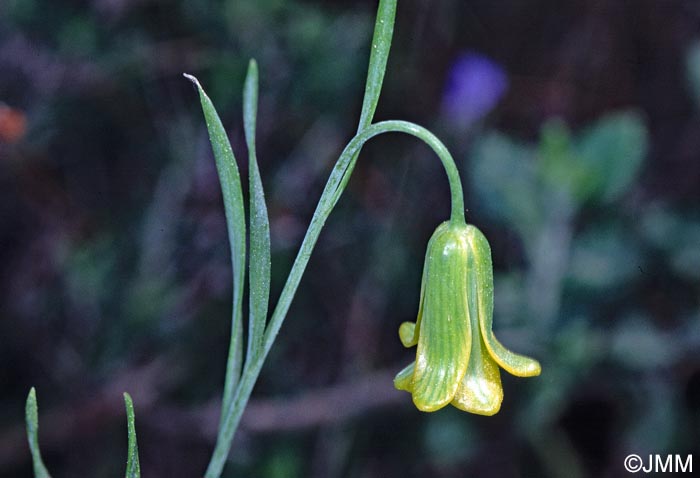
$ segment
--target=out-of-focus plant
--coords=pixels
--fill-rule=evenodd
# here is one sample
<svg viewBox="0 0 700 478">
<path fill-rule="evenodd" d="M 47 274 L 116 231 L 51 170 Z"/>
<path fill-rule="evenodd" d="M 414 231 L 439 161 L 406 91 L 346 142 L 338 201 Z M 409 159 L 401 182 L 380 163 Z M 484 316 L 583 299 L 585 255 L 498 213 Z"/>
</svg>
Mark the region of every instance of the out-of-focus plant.
<svg viewBox="0 0 700 478">
<path fill-rule="evenodd" d="M 478 209 L 491 219 L 492 225 L 510 230 L 509 243 L 523 254 L 513 262 L 521 264 L 495 276 L 496 315 L 509 318 L 505 334 L 535 346 L 534 352 L 543 358 L 550 379 L 532 382 L 529 402 L 521 406 L 518 424 L 549 476 L 586 476 L 591 472 L 563 429 L 562 421 L 586 381 L 604 397 L 624 396 L 626 425 L 618 430 L 620 453 L 643 453 L 671 449 L 682 440 L 674 432 L 674 423 L 683 423 L 682 410 L 669 384 L 658 378 L 660 373 L 678 365 L 700 345 L 700 331 L 693 305 L 680 302 L 657 318 L 651 316 L 642 303 L 629 301 L 652 283 L 655 287 L 672 277 L 677 284 L 697 284 L 700 257 L 700 227 L 691 214 L 680 215 L 664 204 L 644 204 L 636 187 L 648 148 L 648 132 L 642 113 L 630 110 L 609 113 L 579 131 L 572 131 L 561 119 L 549 120 L 542 126 L 538 143 L 532 144 L 492 131 L 476 140 L 469 159 L 472 189 Z M 697 52 L 691 50 L 688 63 L 698 69 Z M 608 385 L 610 370 L 615 370 L 616 383 Z"/>
<path fill-rule="evenodd" d="M 495 132 L 487 133 L 475 143 L 470 160 L 472 187 L 481 210 L 494 221 L 512 229 L 521 242 L 525 268 L 496 276 L 496 294 L 508 299 L 496 302 L 496 314 L 510 318 L 512 332 L 527 320 L 533 323 L 520 331 L 524 341 L 537 342 L 537 337 L 550 337 L 539 345 L 552 379 L 536 383 L 532 401 L 524 410 L 522 421 L 535 449 L 542 452 L 543 462 L 548 463 L 548 450 L 557 450 L 556 456 L 572 456 L 560 434 L 552 431 L 567 395 L 576 384 L 576 378 L 603 359 L 603 336 L 593 326 L 585 300 L 578 304 L 570 290 L 611 290 L 624 284 L 639 271 L 640 255 L 635 243 L 619 229 L 596 226 L 591 230 L 576 230 L 577 219 L 584 210 L 613 210 L 638 175 L 647 149 L 647 131 L 641 116 L 632 110 L 607 115 L 575 135 L 561 120 L 550 120 L 543 125 L 538 144 L 527 144 Z M 574 462 L 550 463 L 552 474 L 559 475 L 567 469 L 576 477 L 584 473 Z"/>
<path fill-rule="evenodd" d="M 472 52 L 468 52 L 460 55 L 453 63 L 450 68 L 442 101 L 442 112 L 457 129 L 464 131 L 492 110 L 508 89 L 508 78 L 502 67 L 486 56 Z"/>
<path fill-rule="evenodd" d="M 222 188 L 233 269 L 233 307 L 230 340 L 217 442 L 204 478 L 218 478 L 222 473 L 234 435 L 258 377 L 282 325 L 324 224 L 345 190 L 361 150 L 368 140 L 383 133 L 398 132 L 414 136 L 428 145 L 440 159 L 448 177 L 452 206 L 450 218 L 438 228 L 430 242 L 426 258 L 421 303 L 417 323 L 404 323 L 399 332 L 405 346 L 417 345 L 416 362 L 397 376 L 396 387 L 411 391 L 415 403 L 422 411 L 434 411 L 450 403 L 463 410 L 491 416 L 500 409 L 502 394 L 499 366 L 517 376 L 534 376 L 540 374 L 540 365 L 535 360 L 512 353 L 500 344 L 491 330 L 493 309 L 493 280 L 490 247 L 482 232 L 465 222 L 462 185 L 456 164 L 445 146 L 428 130 L 416 124 L 404 121 L 372 122 L 379 98 L 392 39 L 397 0 L 379 0 L 364 98 L 357 133 L 344 149 L 332 171 L 276 306 L 268 319 L 271 262 L 269 218 L 255 148 L 258 94 L 258 67 L 253 59 L 249 64 L 243 94 L 243 121 L 249 157 L 249 218 L 247 222 L 239 170 L 231 146 L 215 107 L 196 78 L 185 74 L 197 87 Z M 27 428 L 36 476 L 42 478 L 49 476 L 41 458 L 38 445 L 38 419 L 35 393 L 33 388 L 27 400 Z M 140 478 L 133 403 L 129 395 L 125 394 L 128 428 L 127 478 Z M 246 341 L 244 337 L 243 310 L 246 270 L 249 282 L 249 316 Z"/>
</svg>

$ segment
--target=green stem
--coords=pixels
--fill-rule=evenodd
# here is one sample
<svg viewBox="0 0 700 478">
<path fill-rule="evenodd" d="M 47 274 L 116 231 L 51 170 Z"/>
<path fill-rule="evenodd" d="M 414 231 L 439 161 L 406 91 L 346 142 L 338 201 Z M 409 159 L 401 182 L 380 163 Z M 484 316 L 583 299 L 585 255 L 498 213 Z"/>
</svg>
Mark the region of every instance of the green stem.
<svg viewBox="0 0 700 478">
<path fill-rule="evenodd" d="M 462 185 L 456 165 L 449 151 L 437 137 L 421 126 L 405 121 L 384 121 L 368 127 L 354 137 L 346 147 L 334 167 L 320 199 L 308 229 L 272 316 L 265 332 L 262 351 L 243 371 L 240 383 L 233 398 L 233 404 L 226 416 L 222 417 L 218 440 L 206 473 L 204 478 L 216 478 L 220 476 L 229 451 L 231 442 L 253 388 L 268 354 L 282 325 L 324 224 L 338 201 L 346 185 L 358 154 L 368 140 L 380 134 L 392 132 L 406 133 L 424 141 L 438 156 L 446 170 L 451 192 L 452 206 L 450 222 L 465 223 Z"/>
<path fill-rule="evenodd" d="M 386 66 L 391 46 L 397 5 L 397 0 L 379 0 L 373 38 L 361 115 L 358 127 L 358 133 L 371 125 L 378 102 L 386 70 Z M 240 360 L 235 360 L 240 356 L 230 354 L 227 367 L 225 388 L 219 432 L 214 452 L 208 468 L 206 478 L 219 478 L 227 455 L 231 446 L 231 441 L 240 416 L 257 377 L 267 352 L 260 358 L 254 358 L 249 351 L 244 369 L 254 371 L 253 377 L 244 390 L 237 389 L 236 396 L 245 398 L 239 400 L 238 406 L 240 410 L 234 410 L 232 393 L 240 375 L 238 367 Z M 234 297 L 234 315 L 231 345 L 231 352 L 235 349 L 240 352 L 242 348 L 239 340 L 242 322 L 236 320 L 236 302 Z M 342 190 L 353 169 L 359 153 L 359 148 L 345 167 L 345 179 L 339 183 Z M 245 231 L 245 223 L 240 228 L 236 227 L 234 232 Z M 236 287 L 243 283 L 241 277 L 236 277 Z M 254 125 L 254 115 L 244 113 L 248 117 Z M 249 98 L 252 107 L 253 100 L 252 95 L 243 95 Z M 226 428 L 222 420 L 228 420 L 229 424 Z M 240 238 L 235 238 L 229 230 L 230 236 L 237 241 Z M 237 257 L 234 255 L 234 271 Z M 255 349 L 262 351 L 263 347 L 261 346 Z M 252 128 L 246 128 L 248 132 L 252 132 Z M 252 108 L 248 108 L 248 113 L 252 112 Z M 292 291 L 289 301 L 294 294 Z M 253 79 L 250 74 L 248 79 Z M 232 421 L 230 417 L 235 417 Z"/>
</svg>

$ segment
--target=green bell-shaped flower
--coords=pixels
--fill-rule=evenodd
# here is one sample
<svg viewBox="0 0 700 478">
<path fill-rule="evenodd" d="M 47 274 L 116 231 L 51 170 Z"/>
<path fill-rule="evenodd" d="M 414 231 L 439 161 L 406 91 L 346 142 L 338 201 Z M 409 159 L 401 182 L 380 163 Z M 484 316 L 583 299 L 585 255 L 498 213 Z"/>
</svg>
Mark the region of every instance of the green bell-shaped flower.
<svg viewBox="0 0 700 478">
<path fill-rule="evenodd" d="M 474 226 L 450 221 L 440 225 L 429 241 L 422 280 L 420 304 L 416 323 L 406 322 L 400 326 L 399 335 L 404 346 L 409 347 L 417 344 L 416 360 L 397 375 L 394 382 L 397 389 L 409 391 L 417 408 L 423 411 L 435 411 L 449 404 L 468 412 L 484 415 L 493 415 L 499 411 L 503 397 L 499 366 L 515 376 L 527 377 L 540 375 L 541 365 L 535 360 L 509 351 L 496 339 L 492 331 L 493 309 L 493 276 L 490 247 L 484 235 Z"/>
</svg>

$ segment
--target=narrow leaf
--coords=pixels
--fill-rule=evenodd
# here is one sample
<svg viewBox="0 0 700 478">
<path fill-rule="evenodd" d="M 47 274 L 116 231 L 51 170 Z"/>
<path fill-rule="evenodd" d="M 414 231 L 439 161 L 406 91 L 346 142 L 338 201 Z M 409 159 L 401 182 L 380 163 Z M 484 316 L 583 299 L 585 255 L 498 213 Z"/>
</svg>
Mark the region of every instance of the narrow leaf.
<svg viewBox="0 0 700 478">
<path fill-rule="evenodd" d="M 373 37 L 362 109 L 357 132 L 361 132 L 372 124 L 373 119 L 380 96 L 392 41 L 397 4 L 397 0 L 380 0 L 377 13 Z M 353 171 L 359 155 L 359 151 L 352 158 L 335 189 L 333 195 L 339 196 L 345 188 Z"/>
<path fill-rule="evenodd" d="M 257 161 L 255 141 L 258 95 L 258 68 L 255 60 L 251 60 L 249 66 L 244 88 L 243 99 L 244 128 L 249 155 L 250 220 L 250 262 L 249 269 L 250 291 L 250 305 L 249 334 L 247 360 L 250 361 L 259 355 L 262 349 L 262 340 L 267 317 L 270 285 L 271 256 L 270 249 L 270 230 L 269 221 L 262 183 Z"/>
<path fill-rule="evenodd" d="M 232 261 L 233 273 L 233 305 L 231 335 L 222 405 L 222 418 L 226 415 L 226 411 L 230 408 L 233 395 L 240 378 L 242 347 L 242 315 L 243 293 L 245 280 L 246 236 L 246 226 L 240 177 L 236 161 L 230 143 L 218 114 L 213 104 L 195 77 L 185 74 L 184 76 L 194 83 L 198 90 L 209 135 L 216 162 L 218 174 L 222 189 Z"/>
<path fill-rule="evenodd" d="M 50 478 L 50 475 L 45 466 L 42 459 L 38 442 L 38 408 L 35 389 L 36 388 L 32 387 L 27 398 L 25 410 L 26 426 L 29 446 L 32 457 L 34 473 L 35 478 Z"/>
<path fill-rule="evenodd" d="M 281 326 L 319 233 L 322 226 L 348 181 L 358 157 L 359 146 L 350 159 L 341 157 L 332 172 L 319 203 L 294 265 L 269 324 L 264 333 L 262 352 L 263 356 L 267 354 Z M 370 62 L 363 106 L 358 131 L 363 131 L 370 127 L 381 89 L 392 38 L 397 0 L 380 0 L 370 58 Z M 240 391 L 243 398 L 238 407 L 230 408 L 223 407 L 218 439 L 212 458 L 205 474 L 205 478 L 216 478 L 220 477 L 240 417 L 262 363 L 258 360 L 252 369 L 248 370 Z"/>
<path fill-rule="evenodd" d="M 135 416 L 133 402 L 129 394 L 124 392 L 124 397 L 127 417 L 128 439 L 128 451 L 126 473 L 126 478 L 140 478 L 140 465 L 139 461 L 135 423 Z"/>
<path fill-rule="evenodd" d="M 394 24 L 397 4 L 397 0 L 380 0 L 375 25 L 364 97 L 358 132 L 371 124 L 378 102 L 382 86 L 393 35 Z"/>
</svg>

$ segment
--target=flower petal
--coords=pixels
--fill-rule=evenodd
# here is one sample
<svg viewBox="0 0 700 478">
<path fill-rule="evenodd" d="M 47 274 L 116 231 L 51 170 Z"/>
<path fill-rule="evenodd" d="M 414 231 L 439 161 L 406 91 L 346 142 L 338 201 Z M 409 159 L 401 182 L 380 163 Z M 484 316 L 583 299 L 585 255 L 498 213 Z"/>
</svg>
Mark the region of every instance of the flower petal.
<svg viewBox="0 0 700 478">
<path fill-rule="evenodd" d="M 480 330 L 486 348 L 493 359 L 504 369 L 515 376 L 527 377 L 540 375 L 541 369 L 539 362 L 531 358 L 511 352 L 502 345 L 496 338 L 492 330 L 493 318 L 493 272 L 490 247 L 486 238 L 476 227 L 469 225 L 468 241 L 471 249 L 470 259 L 473 259 L 473 272 L 469 274 L 470 279 L 469 290 L 477 299 Z"/>
<path fill-rule="evenodd" d="M 471 336 L 468 317 L 466 292 L 467 280 L 467 246 L 464 240 L 463 231 L 454 231 L 455 226 L 445 223 L 438 228 L 429 242 L 425 268 L 424 293 L 413 384 L 413 401 L 421 411 L 435 411 L 447 405 L 453 398 L 467 367 Z"/>
<path fill-rule="evenodd" d="M 394 379 L 394 385 L 396 389 L 405 391 L 412 392 L 412 383 L 415 367 L 415 362 L 412 363 L 399 372 Z"/>
<path fill-rule="evenodd" d="M 496 414 L 500 409 L 503 398 L 503 392 L 498 364 L 493 360 L 486 350 L 483 340 L 474 340 L 468 367 L 451 404 L 461 410 L 476 414 L 488 416 Z"/>
<path fill-rule="evenodd" d="M 413 346 L 418 343 L 418 335 L 416 332 L 416 323 L 412 322 L 405 322 L 400 325 L 399 331 L 399 336 L 402 343 L 404 347 L 408 348 Z"/>
<path fill-rule="evenodd" d="M 425 289 L 428 266 L 428 255 L 426 255 L 422 276 L 419 303 L 419 308 L 416 322 L 406 322 L 402 323 L 399 329 L 399 334 L 402 344 L 407 348 L 411 347 L 417 344 L 423 312 Z"/>
</svg>

